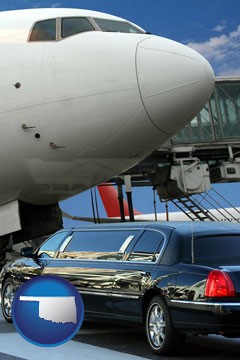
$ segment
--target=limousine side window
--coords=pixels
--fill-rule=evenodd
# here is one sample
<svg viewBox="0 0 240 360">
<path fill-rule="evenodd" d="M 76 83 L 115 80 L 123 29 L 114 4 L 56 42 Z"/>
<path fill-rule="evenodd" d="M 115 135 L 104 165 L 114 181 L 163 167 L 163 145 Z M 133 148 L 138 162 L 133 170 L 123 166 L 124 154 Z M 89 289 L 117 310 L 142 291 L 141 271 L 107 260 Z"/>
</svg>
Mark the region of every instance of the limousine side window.
<svg viewBox="0 0 240 360">
<path fill-rule="evenodd" d="M 157 231 L 148 230 L 144 232 L 135 245 L 127 260 L 130 261 L 144 261 L 155 262 L 157 259 L 163 246 L 164 242 L 164 235 L 161 233 Z"/>
<path fill-rule="evenodd" d="M 66 236 L 68 232 L 64 231 L 66 232 L 63 232 L 57 233 L 52 236 L 41 245 L 37 252 L 37 256 L 42 258 L 47 256 L 48 257 L 54 257 L 54 255 L 58 249 L 59 249 L 60 245 Z"/>
<path fill-rule="evenodd" d="M 138 231 L 111 231 L 78 231 L 74 233 L 70 241 L 63 252 L 58 256 L 64 258 L 83 259 L 114 260 L 119 260 L 123 258 L 124 252 L 121 250 L 124 248 L 124 244 L 128 243 L 135 235 Z"/>
</svg>

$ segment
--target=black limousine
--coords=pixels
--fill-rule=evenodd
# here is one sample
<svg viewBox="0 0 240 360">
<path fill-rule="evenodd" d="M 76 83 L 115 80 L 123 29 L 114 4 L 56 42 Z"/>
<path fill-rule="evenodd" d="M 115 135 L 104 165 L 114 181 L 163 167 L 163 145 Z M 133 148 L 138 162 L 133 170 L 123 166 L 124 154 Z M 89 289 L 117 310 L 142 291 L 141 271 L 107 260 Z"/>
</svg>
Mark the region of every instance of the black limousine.
<svg viewBox="0 0 240 360">
<path fill-rule="evenodd" d="M 33 253 L 27 247 L 21 251 L 24 257 L 3 267 L 0 277 L 2 286 L 1 297 L 2 312 L 7 321 L 11 322 L 11 304 L 17 288 L 32 277 L 50 274 L 62 276 L 73 284 L 81 294 L 85 305 L 85 319 L 106 320 L 145 324 L 148 342 L 153 351 L 162 355 L 179 351 L 184 343 L 186 333 L 201 334 L 219 334 L 229 337 L 240 337 L 240 228 L 238 224 L 212 222 L 163 222 L 159 223 L 136 223 L 105 225 L 94 225 L 68 230 L 62 230 L 53 235 Z"/>
</svg>

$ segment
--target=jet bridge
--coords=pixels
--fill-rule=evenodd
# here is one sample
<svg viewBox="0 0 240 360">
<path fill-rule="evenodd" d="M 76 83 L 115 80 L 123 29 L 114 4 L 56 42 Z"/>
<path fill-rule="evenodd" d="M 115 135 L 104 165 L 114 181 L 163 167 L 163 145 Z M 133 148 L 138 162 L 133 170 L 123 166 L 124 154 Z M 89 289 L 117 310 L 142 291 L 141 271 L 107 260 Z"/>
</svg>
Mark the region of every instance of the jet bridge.
<svg viewBox="0 0 240 360">
<path fill-rule="evenodd" d="M 192 220 L 196 219 L 201 220 L 209 219 L 210 215 L 207 209 L 201 207 L 201 210 L 196 208 L 196 204 L 194 198 L 195 194 L 206 194 L 210 189 L 212 183 L 232 182 L 236 182 L 240 181 L 240 77 L 228 77 L 226 78 L 216 78 L 215 87 L 212 96 L 198 115 L 174 137 L 160 148 L 155 151 L 147 158 L 120 176 L 110 180 L 119 185 L 124 184 L 124 179 L 126 175 L 131 176 L 131 186 L 151 186 L 157 190 L 161 200 L 171 200 L 183 211 L 189 205 L 188 213 L 191 209 L 194 214 Z M 189 197 L 193 203 L 189 204 Z M 220 207 L 224 207 L 219 202 Z M 225 218 L 228 219 L 228 213 Z"/>
</svg>

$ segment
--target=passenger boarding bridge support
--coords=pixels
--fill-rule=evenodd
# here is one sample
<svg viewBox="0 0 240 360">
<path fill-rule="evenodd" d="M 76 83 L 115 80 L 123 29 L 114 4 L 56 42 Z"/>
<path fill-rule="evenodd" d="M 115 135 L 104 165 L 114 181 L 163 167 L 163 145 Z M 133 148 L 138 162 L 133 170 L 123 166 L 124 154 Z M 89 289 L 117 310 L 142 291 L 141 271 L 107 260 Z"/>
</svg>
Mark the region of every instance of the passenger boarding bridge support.
<svg viewBox="0 0 240 360">
<path fill-rule="evenodd" d="M 127 195 L 128 206 L 129 214 L 129 219 L 131 222 L 134 221 L 134 215 L 132 199 L 132 192 L 131 177 L 128 175 L 124 177 L 126 193 Z"/>
</svg>

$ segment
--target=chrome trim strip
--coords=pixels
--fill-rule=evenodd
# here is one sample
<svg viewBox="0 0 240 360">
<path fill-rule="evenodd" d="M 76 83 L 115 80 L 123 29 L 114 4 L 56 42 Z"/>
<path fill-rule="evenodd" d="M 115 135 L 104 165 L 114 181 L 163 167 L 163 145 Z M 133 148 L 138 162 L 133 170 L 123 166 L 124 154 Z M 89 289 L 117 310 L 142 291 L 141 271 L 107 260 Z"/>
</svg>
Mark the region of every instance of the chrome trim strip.
<svg viewBox="0 0 240 360">
<path fill-rule="evenodd" d="M 108 292 L 96 292 L 92 291 L 78 290 L 78 291 L 80 294 L 93 295 L 107 296 L 111 296 L 112 294 L 111 292 L 107 293 Z"/>
<path fill-rule="evenodd" d="M 136 235 L 131 235 L 127 237 L 127 238 L 122 245 L 118 252 L 124 254 L 127 248 L 135 236 Z"/>
<path fill-rule="evenodd" d="M 197 305 L 210 306 L 239 306 L 240 308 L 240 302 L 238 303 L 234 303 L 228 302 L 224 303 L 212 302 L 213 303 L 207 302 L 196 301 L 178 300 L 170 300 L 171 303 L 176 303 L 192 305 Z"/>
<path fill-rule="evenodd" d="M 112 294 L 113 297 L 123 298 L 132 299 L 138 299 L 141 297 L 137 295 L 133 295 L 119 294 Z"/>
<path fill-rule="evenodd" d="M 55 258 L 50 258 L 49 261 L 53 260 L 62 261 L 69 261 L 74 262 L 72 261 L 85 262 L 95 262 L 118 263 L 132 264 L 136 264 L 143 265 L 141 264 L 156 265 L 158 260 L 158 258 L 156 262 L 146 261 L 130 261 L 121 259 L 117 260 L 112 260 L 114 259 L 109 260 L 103 259 L 91 259 L 73 258 L 61 258 L 53 257 Z M 94 269 L 94 267 L 89 267 L 89 269 Z M 114 270 L 120 270 L 124 270 L 119 268 Z M 64 254 L 64 252 L 63 252 L 59 254 Z M 80 268 L 81 268 L 81 266 L 77 266 Z M 106 269 L 109 269 L 107 266 Z"/>
<path fill-rule="evenodd" d="M 61 252 L 63 252 L 72 238 L 73 238 L 73 235 L 69 235 L 71 236 L 67 236 L 67 237 L 62 243 L 58 251 Z"/>
<path fill-rule="evenodd" d="M 132 299 L 139 299 L 140 296 L 136 295 L 124 294 L 110 293 L 112 292 L 106 293 L 108 292 L 101 292 L 91 291 L 79 290 L 80 295 L 81 294 L 92 295 L 105 296 L 109 296 L 121 298 Z"/>
<path fill-rule="evenodd" d="M 106 227 L 104 229 L 104 224 L 103 227 L 101 229 L 97 228 L 95 229 L 90 226 L 92 225 L 87 225 L 91 228 L 84 227 L 80 228 L 78 227 L 74 228 L 69 231 L 71 234 L 75 232 L 102 232 L 106 231 L 110 232 L 121 231 L 141 231 L 145 229 L 146 225 L 148 225 L 148 223 L 147 223 L 143 225 L 138 226 L 140 227 L 135 227 L 134 224 L 131 228 L 131 226 L 127 227 L 120 227 L 122 228 L 116 227 L 117 228 L 113 227 L 110 228 Z M 156 231 L 158 231 L 157 229 Z"/>
</svg>

